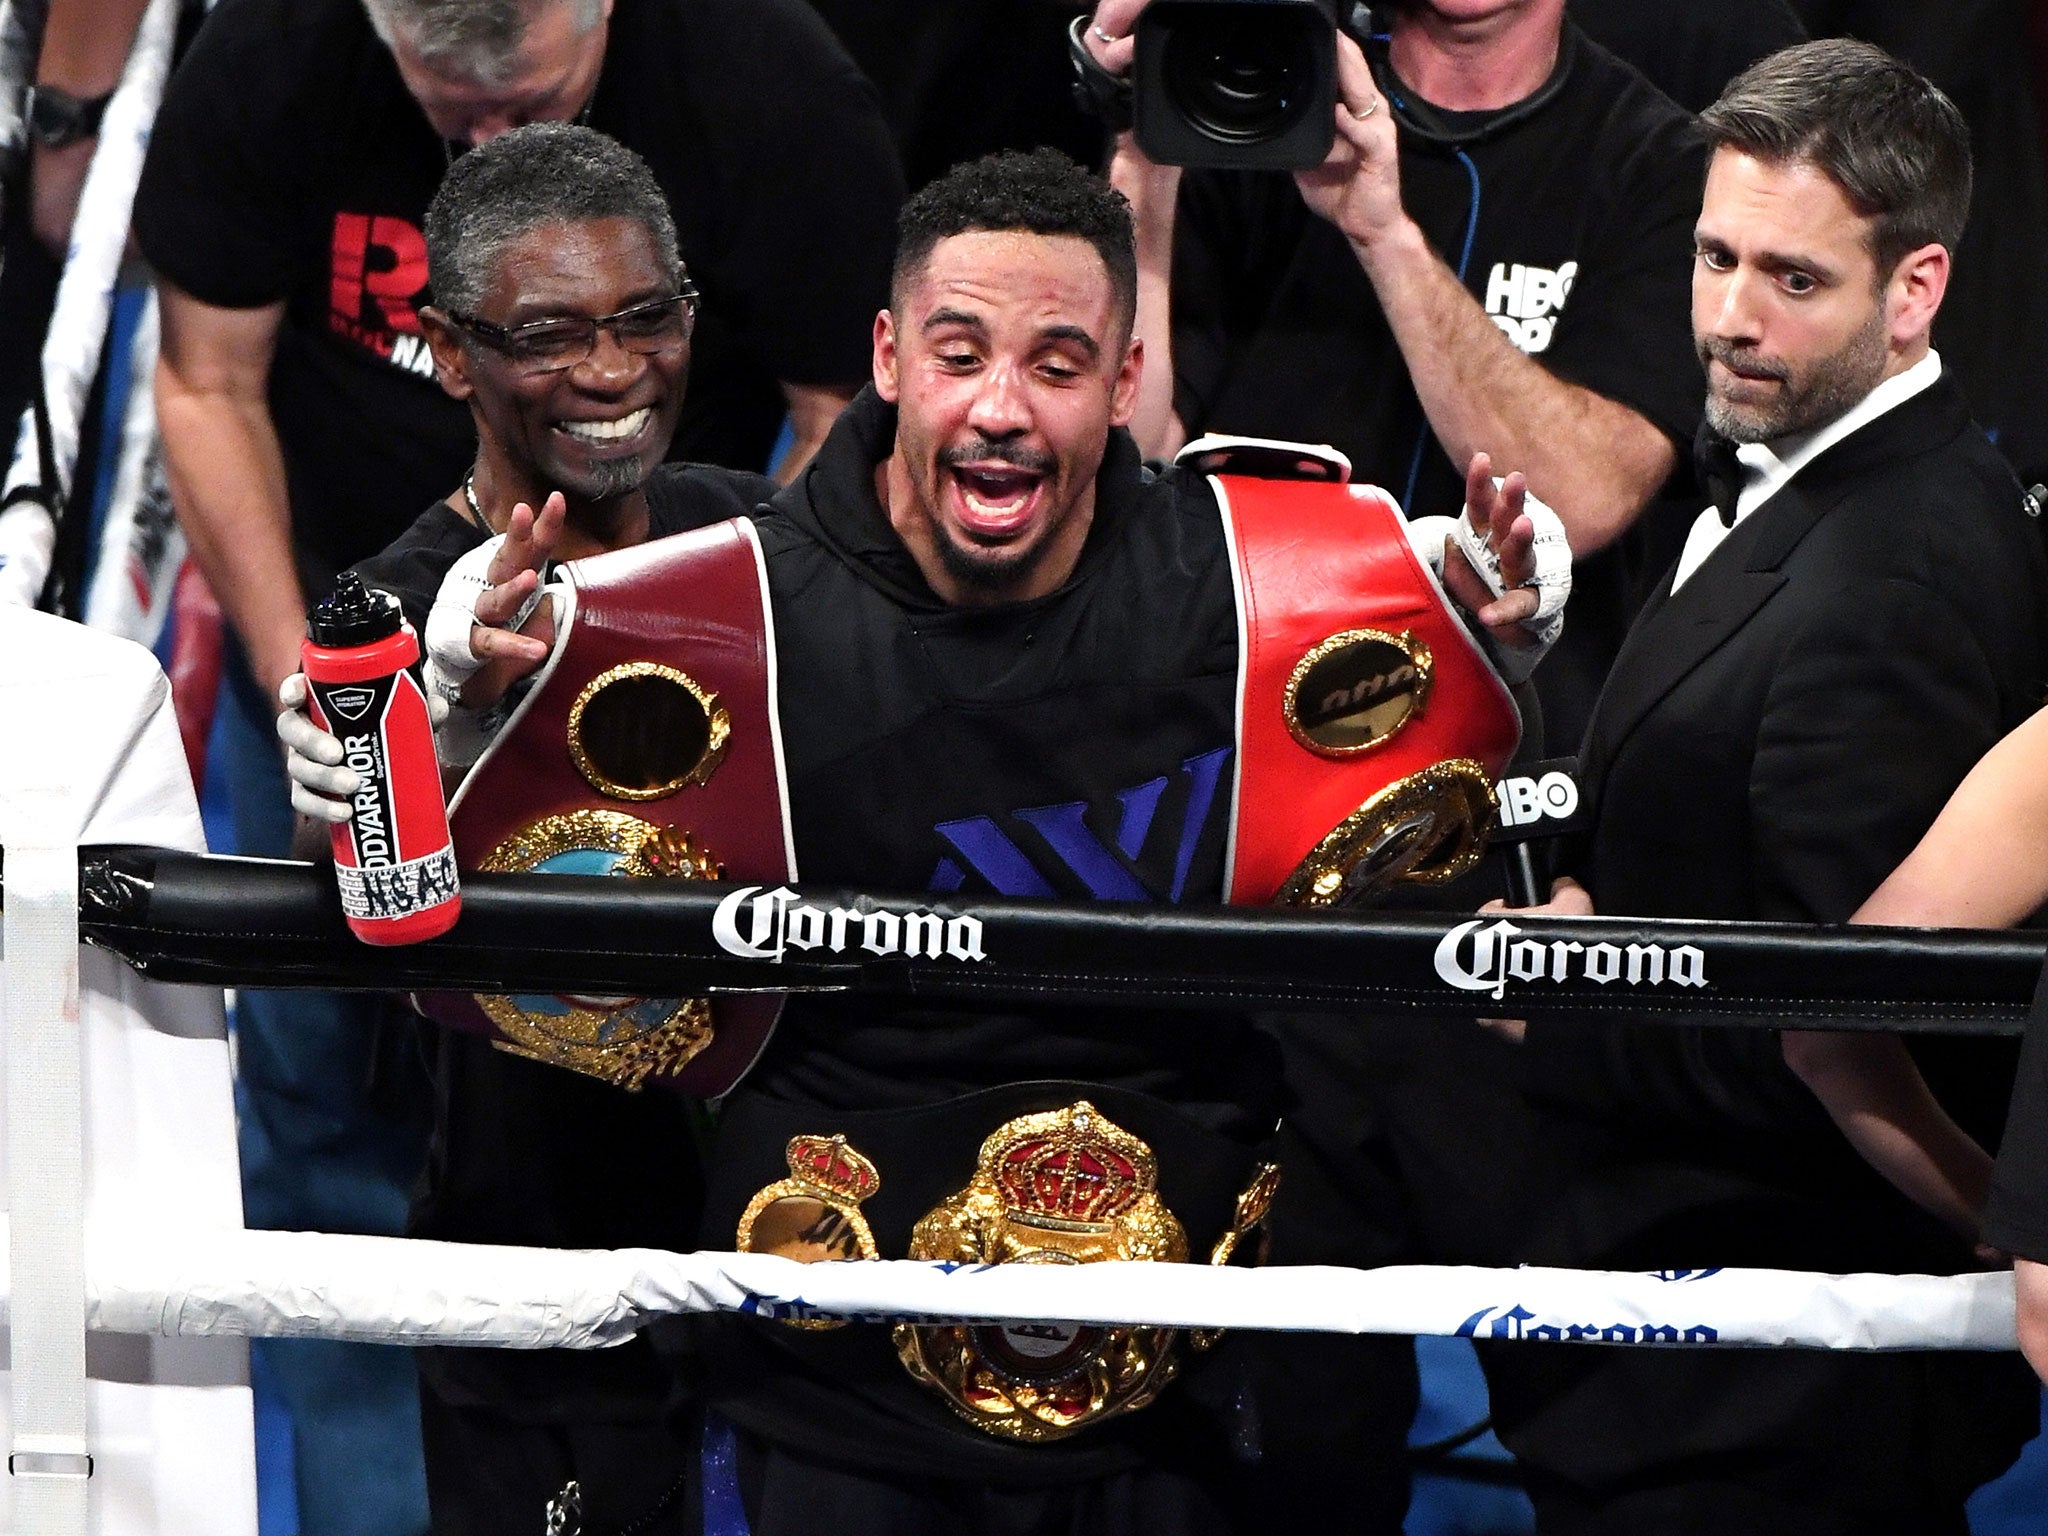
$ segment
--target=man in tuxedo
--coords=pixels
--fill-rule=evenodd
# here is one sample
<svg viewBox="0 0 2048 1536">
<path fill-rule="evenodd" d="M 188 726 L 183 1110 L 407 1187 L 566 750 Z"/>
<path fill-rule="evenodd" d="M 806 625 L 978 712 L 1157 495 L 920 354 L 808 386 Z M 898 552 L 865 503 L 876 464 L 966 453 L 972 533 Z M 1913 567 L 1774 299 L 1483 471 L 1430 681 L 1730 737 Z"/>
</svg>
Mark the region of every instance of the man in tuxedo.
<svg viewBox="0 0 2048 1536">
<path fill-rule="evenodd" d="M 1583 755 L 1597 818 L 1553 900 L 1563 910 L 1589 892 L 1604 914 L 1842 922 L 1912 847 L 1971 764 L 2041 701 L 2048 563 L 2016 485 L 1929 342 L 1969 202 L 1967 129 L 1945 96 L 1868 44 L 1832 39 L 1779 52 L 1739 77 L 1702 119 L 1714 151 L 1696 232 L 1692 324 L 1709 391 L 1700 456 L 1716 496 L 1635 625 L 1600 698 Z M 2031 1431 L 2035 1397 L 2013 1357 L 1574 1349 L 1500 1343 L 1487 1349 L 1498 1431 L 1523 1462 L 1542 1532 L 1962 1532 L 1969 1489 L 2002 1468 Z M 1574 1159 L 1526 1257 L 1534 1262 L 1674 1272 L 1713 1266 L 1942 1271 L 1969 1267 L 1977 1189 L 1955 1192 L 1947 1228 L 1860 1163 L 1794 1065 L 1798 1037 L 1764 1029 L 1691 1031 L 1537 1024 L 1523 1031 L 1518 1067 L 1554 1150 L 1569 1145 Z M 1921 1064 L 1938 1089 L 1996 1076 L 1981 1056 Z M 1904 1049 L 1885 1041 L 1910 1092 L 1926 1090 Z"/>
</svg>

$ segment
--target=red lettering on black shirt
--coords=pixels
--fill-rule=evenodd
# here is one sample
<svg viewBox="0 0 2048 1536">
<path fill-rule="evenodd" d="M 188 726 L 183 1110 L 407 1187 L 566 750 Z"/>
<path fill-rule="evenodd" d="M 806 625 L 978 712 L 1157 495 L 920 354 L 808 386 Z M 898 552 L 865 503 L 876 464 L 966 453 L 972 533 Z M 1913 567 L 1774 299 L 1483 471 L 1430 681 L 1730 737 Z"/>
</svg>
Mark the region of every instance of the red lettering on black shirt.
<svg viewBox="0 0 2048 1536">
<path fill-rule="evenodd" d="M 389 356 L 395 334 L 420 334 L 417 307 L 427 288 L 427 261 L 424 237 L 416 226 L 401 217 L 338 211 L 334 220 L 330 276 L 330 302 L 337 332 L 355 338 L 381 355 Z"/>
</svg>

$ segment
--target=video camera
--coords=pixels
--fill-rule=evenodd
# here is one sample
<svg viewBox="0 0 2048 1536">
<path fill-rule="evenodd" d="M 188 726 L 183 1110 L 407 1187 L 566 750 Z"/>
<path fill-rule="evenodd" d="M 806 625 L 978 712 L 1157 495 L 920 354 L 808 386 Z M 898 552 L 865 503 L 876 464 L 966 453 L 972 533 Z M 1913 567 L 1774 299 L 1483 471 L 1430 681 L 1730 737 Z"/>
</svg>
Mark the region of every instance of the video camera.
<svg viewBox="0 0 2048 1536">
<path fill-rule="evenodd" d="M 1234 169 L 1302 169 L 1320 164 L 1333 145 L 1336 102 L 1336 34 L 1341 26 L 1363 49 L 1373 29 L 1371 9 L 1350 0 L 1155 0 L 1137 19 L 1132 84 L 1133 125 L 1140 147 L 1156 163 Z"/>
</svg>

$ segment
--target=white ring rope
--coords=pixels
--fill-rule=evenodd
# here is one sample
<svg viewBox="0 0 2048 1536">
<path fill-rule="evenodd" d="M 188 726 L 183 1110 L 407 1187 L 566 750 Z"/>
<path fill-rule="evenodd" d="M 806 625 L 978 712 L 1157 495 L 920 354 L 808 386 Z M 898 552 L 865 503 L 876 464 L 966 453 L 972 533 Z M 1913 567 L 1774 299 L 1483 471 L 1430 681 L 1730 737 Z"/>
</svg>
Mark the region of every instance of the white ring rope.
<svg viewBox="0 0 2048 1536">
<path fill-rule="evenodd" d="M 324 1337 L 412 1345 L 435 1343 L 524 1348 L 598 1348 L 619 1343 L 658 1316 L 728 1310 L 772 1317 L 849 1316 L 865 1320 L 1044 1321 L 1655 1344 L 1786 1346 L 1859 1350 L 2015 1348 L 2015 1306 L 2011 1275 L 1907 1276 L 1726 1269 L 1656 1274 L 1429 1266 L 1240 1268 L 1113 1262 L 1082 1266 L 952 1266 L 903 1259 L 802 1265 L 770 1254 L 557 1251 L 328 1234 L 258 1231 L 150 1231 L 130 1227 L 87 1232 L 88 1324 L 96 1330 L 163 1335 Z"/>
</svg>

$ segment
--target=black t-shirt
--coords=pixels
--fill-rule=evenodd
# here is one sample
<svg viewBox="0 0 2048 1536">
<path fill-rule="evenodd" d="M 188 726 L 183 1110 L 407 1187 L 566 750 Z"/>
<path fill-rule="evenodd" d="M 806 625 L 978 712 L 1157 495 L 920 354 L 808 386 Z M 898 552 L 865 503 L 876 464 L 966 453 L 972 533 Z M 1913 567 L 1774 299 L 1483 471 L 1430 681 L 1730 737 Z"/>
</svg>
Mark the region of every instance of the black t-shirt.
<svg viewBox="0 0 2048 1536">
<path fill-rule="evenodd" d="M 1808 30 L 1789 0 L 1718 0 L 1714 5 L 1646 5 L 1640 0 L 1570 0 L 1568 12 L 1585 34 L 1627 62 L 1689 112 L 1700 112 L 1713 103 L 1736 75 L 1767 55 L 1807 40 Z"/>
<path fill-rule="evenodd" d="M 1982 1227 L 1983 1240 L 2000 1249 L 2038 1263 L 2048 1263 L 2048 973 L 2044 973 L 2043 983 L 2037 993 L 2021 1053 Z"/>
<path fill-rule="evenodd" d="M 436 1131 L 408 1231 L 418 1237 L 565 1248 L 694 1247 L 702 1190 L 691 1108 L 680 1096 L 659 1090 L 630 1094 L 583 1076 L 500 1052 L 481 1038 L 443 1029 L 435 1069 Z M 578 1414 L 660 1411 L 673 1385 L 644 1344 L 603 1351 L 421 1350 L 421 1366 L 444 1401 L 542 1421 Z M 388 549 L 354 567 L 368 584 L 396 593 L 416 629 L 421 629 L 443 576 L 459 557 L 489 535 L 443 503 L 435 503 Z M 648 484 L 650 536 L 660 537 L 747 515 L 777 488 L 763 476 L 706 467 L 669 464 L 658 467 Z"/>
<path fill-rule="evenodd" d="M 1437 252 L 1518 347 L 1556 374 L 1637 410 L 1682 448 L 1690 443 L 1704 393 L 1689 331 L 1690 254 L 1703 177 L 1704 150 L 1690 119 L 1644 80 L 1567 24 L 1555 78 L 1536 109 L 1457 115 L 1445 125 L 1475 137 L 1458 150 L 1427 142 L 1403 125 L 1399 160 L 1403 203 Z M 1351 457 L 1356 478 L 1387 487 L 1411 514 L 1455 514 L 1462 502 L 1462 471 L 1431 438 L 1393 334 L 1365 272 L 1340 232 L 1308 209 L 1290 175 L 1202 171 L 1182 178 L 1172 285 L 1176 408 L 1187 429 L 1329 442 Z"/>
<path fill-rule="evenodd" d="M 1632 70 L 1566 23 L 1553 79 L 1527 101 L 1494 113 L 1438 113 L 1410 96 L 1405 111 L 1460 139 L 1458 148 L 1428 141 L 1403 122 L 1399 139 L 1402 203 L 1438 253 L 1515 344 L 1557 375 L 1636 410 L 1674 442 L 1685 463 L 1705 392 L 1690 336 L 1690 259 L 1704 173 L 1704 147 L 1690 118 Z M 1392 331 L 1366 274 L 1342 234 L 1308 208 L 1290 175 L 1205 171 L 1184 176 L 1178 214 L 1172 288 L 1176 409 L 1187 429 L 1328 442 L 1352 459 L 1354 478 L 1386 487 L 1411 515 L 1455 514 L 1462 503 L 1463 472 L 1431 434 Z M 1620 546 L 1578 564 L 1564 637 L 1534 677 L 1552 749 L 1573 748 L 1634 610 L 1632 548 Z"/>
<path fill-rule="evenodd" d="M 270 403 L 284 446 L 302 574 L 310 590 L 323 590 L 334 571 L 390 543 L 426 500 L 453 487 L 475 451 L 469 410 L 438 390 L 416 316 L 427 296 L 423 214 L 453 152 L 429 126 L 356 0 L 222 0 L 173 78 L 154 129 L 133 218 L 140 246 L 162 276 L 204 302 L 229 308 L 287 305 L 270 381 Z M 760 469 L 785 410 L 776 383 L 851 384 L 866 376 L 872 316 L 884 300 L 902 178 L 872 89 L 814 15 L 796 0 L 618 0 L 588 121 L 646 157 L 674 210 L 683 255 L 705 299 L 693 344 L 692 386 L 671 450 L 676 457 Z"/>
</svg>

